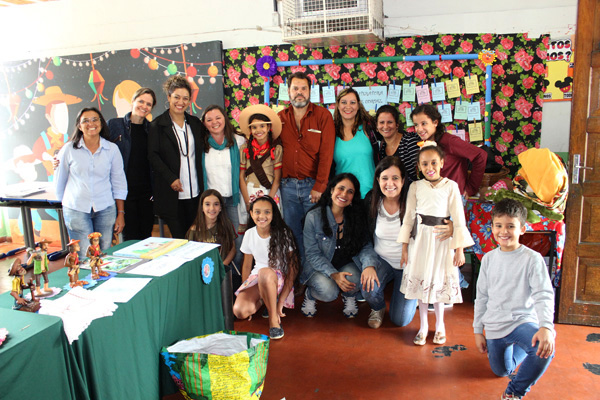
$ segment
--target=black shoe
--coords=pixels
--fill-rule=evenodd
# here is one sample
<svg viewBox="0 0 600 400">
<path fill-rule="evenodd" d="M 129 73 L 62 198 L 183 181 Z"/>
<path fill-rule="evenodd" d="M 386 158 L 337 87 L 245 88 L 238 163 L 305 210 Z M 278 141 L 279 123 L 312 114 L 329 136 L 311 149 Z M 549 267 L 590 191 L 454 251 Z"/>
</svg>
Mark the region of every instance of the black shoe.
<svg viewBox="0 0 600 400">
<path fill-rule="evenodd" d="M 268 319 L 269 317 L 269 312 L 267 308 L 265 307 L 261 315 L 262 317 L 263 318 Z"/>
<path fill-rule="evenodd" d="M 284 336 L 284 332 L 282 328 L 280 327 L 273 327 L 269 329 L 269 335 L 271 339 L 279 339 L 283 337 Z"/>
</svg>

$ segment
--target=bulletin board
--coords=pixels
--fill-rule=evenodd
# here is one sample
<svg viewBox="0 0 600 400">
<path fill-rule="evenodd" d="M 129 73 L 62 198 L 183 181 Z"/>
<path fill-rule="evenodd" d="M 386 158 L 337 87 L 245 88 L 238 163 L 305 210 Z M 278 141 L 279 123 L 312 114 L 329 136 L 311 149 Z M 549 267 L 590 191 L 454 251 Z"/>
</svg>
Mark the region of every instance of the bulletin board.
<svg viewBox="0 0 600 400">
<path fill-rule="evenodd" d="M 544 81 L 549 36 L 530 38 L 525 34 L 500 35 L 488 34 L 464 34 L 460 35 L 440 35 L 389 39 L 384 43 L 348 46 L 334 46 L 310 49 L 299 45 L 285 45 L 252 47 L 226 50 L 224 55 L 225 87 L 225 102 L 233 120 L 237 120 L 243 107 L 264 102 L 265 79 L 257 70 L 257 60 L 266 55 L 273 56 L 277 61 L 334 59 L 364 57 L 366 62 L 355 64 L 338 63 L 325 65 L 278 67 L 277 74 L 270 78 L 269 95 L 272 105 L 277 103 L 279 85 L 285 82 L 285 77 L 296 71 L 303 71 L 320 86 L 385 86 L 408 83 L 412 79 L 413 83 L 431 83 L 449 80 L 451 75 L 462 79 L 470 73 L 478 76 L 479 94 L 467 95 L 465 86 L 461 85 L 462 101 L 479 101 L 481 113 L 485 108 L 485 67 L 480 60 L 466 60 L 459 57 L 455 60 L 385 62 L 368 62 L 366 58 L 397 55 L 471 54 L 487 48 L 495 52 L 496 58 L 492 68 L 491 145 L 501 154 L 497 161 L 505 165 L 514 173 L 518 167 L 517 155 L 530 147 L 539 147 L 541 127 Z M 396 104 L 401 114 L 401 123 L 405 130 L 412 130 L 406 124 L 406 108 L 411 107 L 411 103 L 401 100 Z M 466 129 L 466 121 L 454 120 L 446 125 L 449 130 Z M 447 99 L 454 113 L 456 99 Z"/>
</svg>

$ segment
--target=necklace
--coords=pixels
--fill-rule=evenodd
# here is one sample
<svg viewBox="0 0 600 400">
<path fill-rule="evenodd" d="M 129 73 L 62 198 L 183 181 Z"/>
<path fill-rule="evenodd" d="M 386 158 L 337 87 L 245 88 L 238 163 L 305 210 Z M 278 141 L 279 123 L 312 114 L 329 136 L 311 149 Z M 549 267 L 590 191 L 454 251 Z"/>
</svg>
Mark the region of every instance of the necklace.
<svg viewBox="0 0 600 400">
<path fill-rule="evenodd" d="M 179 148 L 181 153 L 184 157 L 188 157 L 189 151 L 189 145 L 187 128 L 188 126 L 184 119 L 184 126 L 183 133 L 185 145 L 185 152 L 182 146 L 182 142 L 179 137 L 174 121 L 172 127 L 172 128 L 178 143 Z"/>
</svg>

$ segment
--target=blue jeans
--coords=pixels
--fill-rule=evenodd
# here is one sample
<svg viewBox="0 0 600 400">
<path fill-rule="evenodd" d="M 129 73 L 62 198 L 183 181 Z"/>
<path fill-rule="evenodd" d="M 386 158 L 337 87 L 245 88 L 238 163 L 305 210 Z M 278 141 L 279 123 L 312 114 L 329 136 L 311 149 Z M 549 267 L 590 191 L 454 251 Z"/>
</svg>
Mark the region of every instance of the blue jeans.
<svg viewBox="0 0 600 400">
<path fill-rule="evenodd" d="M 243 238 L 243 235 L 237 234 L 239 223 L 238 206 L 233 204 L 233 197 L 224 197 L 223 199 L 225 204 L 222 208 L 226 213 L 233 226 L 237 236 L 236 240 L 235 238 L 236 253 L 233 259 L 233 261 L 239 270 L 241 271 L 243 256 L 240 250 Z M 240 195 L 240 201 L 243 201 L 241 194 Z"/>
<path fill-rule="evenodd" d="M 318 300 L 324 302 L 331 302 L 337 299 L 337 298 L 340 293 L 340 288 L 334 280 L 320 272 L 315 272 L 306 283 L 307 287 L 305 292 L 305 296 L 312 300 Z M 351 262 L 339 269 L 339 272 L 349 272 L 353 275 L 346 276 L 346 279 L 356 285 L 355 289 L 350 292 L 342 292 L 342 296 L 354 296 L 360 291 L 360 282 L 361 272 L 354 262 Z"/>
<path fill-rule="evenodd" d="M 499 376 L 506 376 L 512 374 L 521 363 L 521 365 L 518 372 L 508 385 L 505 393 L 523 396 L 529 391 L 531 386 L 543 375 L 553 358 L 554 354 L 548 358 L 542 358 L 535 355 L 538 349 L 539 341 L 534 347 L 530 346 L 534 335 L 539 329 L 537 325 L 533 323 L 525 323 L 520 325 L 506 337 L 499 339 L 487 339 L 488 358 L 493 372 Z"/>
<path fill-rule="evenodd" d="M 292 231 L 296 239 L 298 248 L 302 261 L 304 260 L 303 228 L 302 223 L 304 217 L 314 204 L 310 200 L 310 194 L 315 183 L 315 179 L 307 178 L 301 180 L 293 178 L 283 178 L 281 182 L 280 190 L 282 199 L 283 215 L 285 221 Z"/>
<path fill-rule="evenodd" d="M 79 256 L 84 258 L 89 244 L 88 235 L 93 232 L 99 232 L 103 235 L 100 239 L 100 247 L 103 252 L 112 246 L 113 231 L 116 218 L 116 204 L 115 204 L 101 211 L 81 212 L 63 206 L 63 214 L 65 223 L 70 239 L 80 240 L 80 247 Z"/>
<path fill-rule="evenodd" d="M 380 265 L 376 272 L 381 286 L 375 283 L 375 288 L 369 292 L 361 289 L 363 297 L 369 304 L 372 309 L 378 311 L 385 308 L 384 290 L 387 284 L 393 280 L 394 284 L 389 313 L 391 321 L 396 325 L 402 327 L 408 325 L 412 320 L 416 311 L 417 299 L 405 299 L 404 294 L 400 292 L 400 286 L 402 281 L 403 269 L 395 269 L 383 258 L 379 257 Z"/>
</svg>

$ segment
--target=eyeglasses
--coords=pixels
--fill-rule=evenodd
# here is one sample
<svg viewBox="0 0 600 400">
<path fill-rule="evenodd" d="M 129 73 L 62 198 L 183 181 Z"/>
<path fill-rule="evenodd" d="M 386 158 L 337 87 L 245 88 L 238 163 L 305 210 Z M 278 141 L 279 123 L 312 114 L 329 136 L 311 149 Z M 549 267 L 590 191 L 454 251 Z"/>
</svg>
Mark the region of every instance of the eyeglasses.
<svg viewBox="0 0 600 400">
<path fill-rule="evenodd" d="M 90 118 L 92 119 L 85 118 L 81 120 L 81 124 L 84 124 L 95 123 L 97 122 L 101 119 L 97 117 Z"/>
</svg>

